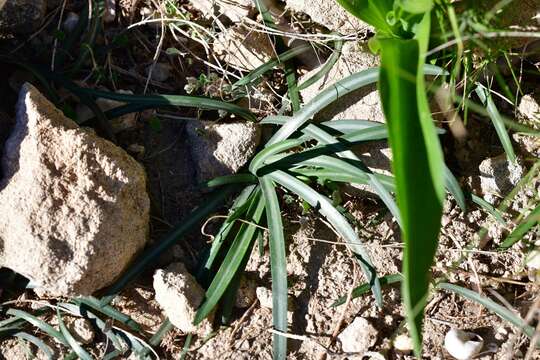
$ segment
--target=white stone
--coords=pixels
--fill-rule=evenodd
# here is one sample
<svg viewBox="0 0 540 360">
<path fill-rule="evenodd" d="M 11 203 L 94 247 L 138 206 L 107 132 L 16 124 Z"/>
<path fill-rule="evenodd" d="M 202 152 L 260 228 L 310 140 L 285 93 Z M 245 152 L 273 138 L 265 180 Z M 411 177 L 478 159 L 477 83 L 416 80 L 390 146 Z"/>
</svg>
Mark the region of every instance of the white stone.
<svg viewBox="0 0 540 360">
<path fill-rule="evenodd" d="M 305 13 L 310 16 L 312 20 L 326 27 L 330 30 L 346 35 L 355 34 L 361 32 L 367 32 L 368 30 L 372 30 L 372 27 L 357 18 L 345 10 L 338 2 L 329 0 L 286 0 L 286 6 L 295 11 Z"/>
<path fill-rule="evenodd" d="M 25 276 L 49 294 L 67 296 L 88 295 L 111 284 L 131 262 L 146 243 L 149 223 L 149 200 L 146 190 L 146 177 L 143 167 L 123 150 L 112 143 L 78 127 L 73 121 L 67 118 L 31 85 L 25 84 L 21 90 L 17 107 L 17 116 L 15 128 L 6 143 L 3 160 L 3 178 L 0 184 L 0 203 L 3 208 L 0 220 L 0 266 L 7 267 Z"/>
<path fill-rule="evenodd" d="M 479 335 L 458 329 L 452 329 L 445 335 L 444 345 L 449 354 L 458 360 L 467 360 L 471 359 L 481 351 L 484 341 Z"/>
<path fill-rule="evenodd" d="M 400 334 L 395 338 L 394 343 L 394 348 L 398 351 L 402 353 L 407 354 L 412 352 L 414 348 L 412 339 L 407 335 L 405 334 Z"/>
<path fill-rule="evenodd" d="M 192 275 L 188 272 L 183 264 L 178 262 L 172 264 L 164 270 L 160 269 L 155 272 L 153 280 L 153 284 L 156 295 L 156 300 L 163 309 L 166 314 L 173 325 L 185 333 L 194 333 L 201 329 L 197 326 L 193 325 L 193 321 L 195 317 L 197 310 L 203 301 L 205 292 Z M 205 320 L 200 325 L 204 332 L 208 332 L 209 322 Z"/>
<path fill-rule="evenodd" d="M 368 351 L 370 347 L 374 345 L 377 339 L 378 332 L 367 320 L 361 317 L 356 317 L 351 324 L 350 324 L 337 336 L 342 345 L 342 351 L 350 353 L 358 353 L 362 354 Z"/>
<path fill-rule="evenodd" d="M 196 165 L 197 179 L 200 182 L 207 181 L 215 177 L 232 174 L 236 172 L 247 163 L 254 154 L 259 143 L 261 135 L 260 128 L 257 124 L 249 122 L 227 123 L 217 123 L 205 121 L 192 121 L 187 122 L 186 128 L 188 139 L 190 144 L 192 157 Z"/>
<path fill-rule="evenodd" d="M 219 35 L 213 44 L 213 50 L 225 67 L 230 66 L 234 68 L 246 71 L 250 71 L 267 62 L 276 55 L 268 34 L 255 31 L 240 25 L 238 25 L 227 29 L 227 30 Z"/>
<path fill-rule="evenodd" d="M 224 15 L 234 22 L 239 22 L 246 17 L 248 17 L 254 10 L 253 1 L 251 0 L 190 0 L 193 7 L 201 12 L 203 16 L 210 19 L 214 16 L 221 17 L 219 16 Z"/>
<path fill-rule="evenodd" d="M 272 309 L 273 305 L 272 296 L 272 292 L 271 290 L 266 288 L 267 287 L 257 287 L 256 290 L 256 296 L 260 303 L 261 307 L 265 308 Z"/>
</svg>

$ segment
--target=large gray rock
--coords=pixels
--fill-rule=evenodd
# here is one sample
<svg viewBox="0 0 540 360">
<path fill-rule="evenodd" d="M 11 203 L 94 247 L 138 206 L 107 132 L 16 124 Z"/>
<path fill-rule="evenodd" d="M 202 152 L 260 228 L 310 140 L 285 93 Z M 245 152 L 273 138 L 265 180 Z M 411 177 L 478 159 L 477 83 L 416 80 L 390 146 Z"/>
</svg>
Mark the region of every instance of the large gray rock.
<svg viewBox="0 0 540 360">
<path fill-rule="evenodd" d="M 196 167 L 197 179 L 200 182 L 207 181 L 215 177 L 233 174 L 246 164 L 253 155 L 260 141 L 261 133 L 260 127 L 256 124 L 247 122 L 231 123 L 218 123 L 206 121 L 191 121 L 187 123 L 186 129 L 191 149 L 192 158 Z"/>
<path fill-rule="evenodd" d="M 112 283 L 132 260 L 134 255 L 146 244 L 149 220 L 149 200 L 146 190 L 146 177 L 143 168 L 122 149 L 90 132 L 80 128 L 71 120 L 67 118 L 31 85 L 25 84 L 20 92 L 15 128 L 6 143 L 3 161 L 4 177 L 0 184 L 0 205 L 3 215 L 0 219 L 0 266 L 8 267 L 26 276 L 50 294 L 67 296 L 88 295 Z"/>
<path fill-rule="evenodd" d="M 204 299 L 205 292 L 195 279 L 186 269 L 183 263 L 172 263 L 166 270 L 161 269 L 157 270 L 154 275 L 153 285 L 156 295 L 156 300 L 163 309 L 171 322 L 174 326 L 186 333 L 192 333 L 196 332 L 205 333 L 211 331 L 211 326 L 208 320 L 204 320 L 199 327 L 192 324 L 198 308 Z"/>
<path fill-rule="evenodd" d="M 361 32 L 365 32 L 373 29 L 370 26 L 349 13 L 334 0 L 286 0 L 287 7 L 295 11 L 305 13 L 310 16 L 312 20 L 328 28 L 329 30 L 338 32 L 344 35 L 355 34 Z"/>
<path fill-rule="evenodd" d="M 47 6 L 47 0 L 0 0 L 0 36 L 11 33 L 20 34 L 25 34 L 30 33 L 38 29 L 44 18 Z"/>
</svg>

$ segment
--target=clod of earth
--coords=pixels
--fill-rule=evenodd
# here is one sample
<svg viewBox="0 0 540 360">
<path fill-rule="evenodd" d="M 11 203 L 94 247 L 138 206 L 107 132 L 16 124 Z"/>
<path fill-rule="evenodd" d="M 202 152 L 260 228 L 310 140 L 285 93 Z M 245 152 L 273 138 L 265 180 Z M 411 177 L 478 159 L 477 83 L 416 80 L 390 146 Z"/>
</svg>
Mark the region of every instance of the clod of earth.
<svg viewBox="0 0 540 360">
<path fill-rule="evenodd" d="M 374 345 L 377 340 L 378 332 L 369 322 L 369 321 L 361 317 L 357 317 L 337 336 L 342 345 L 342 350 L 345 352 L 362 354 L 368 351 L 370 347 Z"/>
<path fill-rule="evenodd" d="M 3 160 L 3 178 L 0 184 L 0 202 L 4 208 L 0 226 L 0 264 L 25 276 L 51 295 L 67 296 L 88 295 L 112 283 L 122 272 L 146 243 L 149 223 L 149 200 L 146 190 L 146 176 L 142 166 L 127 154 L 124 150 L 86 130 L 80 128 L 57 109 L 33 86 L 25 84 L 20 91 L 15 128 L 6 143 Z"/>
<path fill-rule="evenodd" d="M 204 299 L 205 292 L 195 279 L 186 269 L 183 263 L 173 263 L 166 268 L 157 270 L 154 275 L 153 285 L 156 294 L 155 298 L 165 312 L 172 324 L 185 333 L 192 333 L 197 332 L 202 335 L 207 334 L 212 330 L 210 321 L 206 319 L 198 326 L 192 325 L 197 309 Z"/>
</svg>

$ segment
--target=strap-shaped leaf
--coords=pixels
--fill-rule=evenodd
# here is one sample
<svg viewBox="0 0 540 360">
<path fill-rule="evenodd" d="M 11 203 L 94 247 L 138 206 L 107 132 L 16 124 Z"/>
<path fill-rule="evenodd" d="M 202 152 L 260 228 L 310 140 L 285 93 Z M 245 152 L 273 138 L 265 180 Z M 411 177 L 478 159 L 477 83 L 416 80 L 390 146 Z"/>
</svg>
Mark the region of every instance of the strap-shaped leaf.
<svg viewBox="0 0 540 360">
<path fill-rule="evenodd" d="M 360 257 L 360 265 L 366 277 L 370 283 L 377 302 L 380 306 L 382 303 L 382 297 L 380 283 L 376 275 L 376 271 L 372 264 L 368 254 L 358 236 L 345 217 L 335 208 L 330 200 L 324 196 L 318 193 L 305 184 L 294 177 L 282 171 L 278 170 L 268 174 L 271 179 L 293 192 L 319 211 L 345 240 L 349 245 L 353 252 Z"/>
<path fill-rule="evenodd" d="M 272 306 L 273 322 L 274 328 L 281 332 L 287 333 L 287 276 L 285 240 L 283 229 L 282 218 L 274 183 L 269 176 L 263 176 L 260 180 L 261 187 L 266 206 L 266 214 L 269 231 L 269 240 L 271 267 L 273 308 Z M 273 339 L 273 345 L 274 359 L 286 359 L 287 343 L 287 338 L 278 334 L 274 334 Z"/>
<path fill-rule="evenodd" d="M 212 282 L 207 290 L 205 300 L 198 310 L 194 320 L 195 325 L 199 324 L 203 319 L 207 317 L 217 304 L 225 292 L 241 264 L 245 256 L 249 256 L 248 249 L 250 249 L 259 229 L 255 226 L 242 223 L 238 232 L 227 253 L 219 269 Z M 258 225 L 264 211 L 264 202 L 260 195 L 260 189 L 256 188 L 256 197 L 247 213 L 247 220 Z"/>
<path fill-rule="evenodd" d="M 82 347 L 75 339 L 71 334 L 67 328 L 63 320 L 59 309 L 57 309 L 57 318 L 59 323 L 59 327 L 62 334 L 66 340 L 68 344 L 73 350 L 78 357 L 82 360 L 92 360 L 92 356 L 85 350 Z"/>
</svg>

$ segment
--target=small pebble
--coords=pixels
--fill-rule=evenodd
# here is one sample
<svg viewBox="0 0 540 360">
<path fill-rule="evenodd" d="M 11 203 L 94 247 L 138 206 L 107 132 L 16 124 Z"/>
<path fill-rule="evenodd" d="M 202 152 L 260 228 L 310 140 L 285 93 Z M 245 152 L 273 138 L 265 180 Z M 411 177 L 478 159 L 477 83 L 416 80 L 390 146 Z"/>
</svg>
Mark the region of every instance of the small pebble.
<svg viewBox="0 0 540 360">
<path fill-rule="evenodd" d="M 406 354 L 411 353 L 413 350 L 413 342 L 411 338 L 407 335 L 406 334 L 402 334 L 398 336 L 397 336 L 395 340 L 394 341 L 394 347 L 398 352 Z"/>
<path fill-rule="evenodd" d="M 449 354 L 453 356 L 455 359 L 462 360 L 467 360 L 471 359 L 481 351 L 484 343 L 483 339 L 479 335 L 458 329 L 452 329 L 445 335 L 444 345 Z"/>
</svg>

